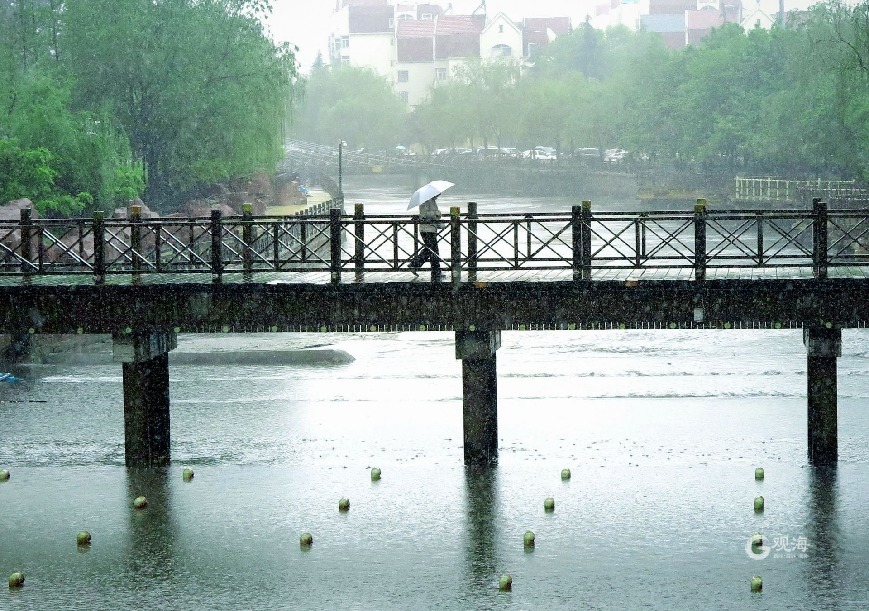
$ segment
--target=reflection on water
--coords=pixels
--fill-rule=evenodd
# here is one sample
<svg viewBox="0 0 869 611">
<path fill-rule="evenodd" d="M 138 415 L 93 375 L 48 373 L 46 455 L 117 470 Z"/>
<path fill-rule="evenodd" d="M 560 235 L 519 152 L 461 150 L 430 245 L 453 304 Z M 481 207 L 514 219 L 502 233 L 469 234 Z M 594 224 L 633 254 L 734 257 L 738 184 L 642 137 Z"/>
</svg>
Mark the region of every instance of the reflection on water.
<svg viewBox="0 0 869 611">
<path fill-rule="evenodd" d="M 157 583 L 168 580 L 176 571 L 175 556 L 175 545 L 178 534 L 178 527 L 172 515 L 172 492 L 168 480 L 170 473 L 169 468 L 144 468 L 140 469 L 127 469 L 127 497 L 129 501 L 129 535 L 126 570 L 135 575 L 151 580 Z M 140 496 L 144 496 L 149 504 L 143 509 L 133 508 L 133 500 Z"/>
<path fill-rule="evenodd" d="M 490 587 L 499 570 L 498 544 L 500 532 L 498 526 L 499 506 L 497 482 L 497 467 L 465 468 L 465 500 L 467 525 L 465 535 L 467 550 L 467 565 L 470 591 L 475 592 Z"/>
<path fill-rule="evenodd" d="M 808 543 L 811 547 L 808 554 L 807 575 L 809 588 L 813 595 L 824 600 L 833 608 L 837 608 L 841 600 L 840 594 L 839 565 L 838 551 L 840 543 L 840 532 L 837 506 L 838 488 L 838 465 L 809 467 L 809 486 L 807 502 L 808 518 L 806 526 Z"/>
</svg>

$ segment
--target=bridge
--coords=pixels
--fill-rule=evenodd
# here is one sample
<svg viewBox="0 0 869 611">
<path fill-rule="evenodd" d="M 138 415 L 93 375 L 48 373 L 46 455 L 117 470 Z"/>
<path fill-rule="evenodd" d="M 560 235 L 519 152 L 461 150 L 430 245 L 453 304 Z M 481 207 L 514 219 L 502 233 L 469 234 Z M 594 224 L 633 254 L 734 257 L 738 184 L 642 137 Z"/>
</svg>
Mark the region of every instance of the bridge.
<svg viewBox="0 0 869 611">
<path fill-rule="evenodd" d="M 129 219 L 33 219 L 30 210 L 22 210 L 20 220 L 0 222 L 0 332 L 26 338 L 41 333 L 112 334 L 115 358 L 123 368 L 126 464 L 163 464 L 169 460 L 168 352 L 176 346 L 178 333 L 454 331 L 457 358 L 462 360 L 465 461 L 470 464 L 494 461 L 497 456 L 497 388 L 496 355 L 503 331 L 611 329 L 802 329 L 807 351 L 808 457 L 815 464 L 835 462 L 838 458 L 836 372 L 843 328 L 865 328 L 869 319 L 869 210 L 833 209 L 816 199 L 811 210 L 710 210 L 703 199 L 687 211 L 603 212 L 584 202 L 563 213 L 479 214 L 475 202 L 452 210 L 439 235 L 445 277 L 416 278 L 407 264 L 420 244 L 418 218 L 408 215 L 367 215 L 362 205 L 345 215 L 341 199 L 333 201 L 328 214 L 284 217 L 253 216 L 248 205 L 241 216 L 224 217 L 215 209 L 209 217 L 143 219 L 135 207 Z"/>
</svg>

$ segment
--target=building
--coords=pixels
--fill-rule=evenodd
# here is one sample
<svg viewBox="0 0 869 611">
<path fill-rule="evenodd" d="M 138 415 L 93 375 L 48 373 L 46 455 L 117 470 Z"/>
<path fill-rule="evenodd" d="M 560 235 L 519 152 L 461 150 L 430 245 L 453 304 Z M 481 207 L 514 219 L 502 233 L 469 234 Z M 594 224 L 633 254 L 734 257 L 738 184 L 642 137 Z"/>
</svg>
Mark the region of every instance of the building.
<svg viewBox="0 0 869 611">
<path fill-rule="evenodd" d="M 531 18 L 516 22 L 503 13 L 489 17 L 484 13 L 454 15 L 450 4 L 445 10 L 437 4 L 400 2 L 392 5 L 388 0 L 338 0 L 334 14 L 333 30 L 329 40 L 330 63 L 370 68 L 388 80 L 398 95 L 412 108 L 427 99 L 431 87 L 450 79 L 458 66 L 469 61 L 509 58 L 529 64 L 539 51 L 553 40 L 571 30 L 571 23 L 568 17 Z"/>
</svg>

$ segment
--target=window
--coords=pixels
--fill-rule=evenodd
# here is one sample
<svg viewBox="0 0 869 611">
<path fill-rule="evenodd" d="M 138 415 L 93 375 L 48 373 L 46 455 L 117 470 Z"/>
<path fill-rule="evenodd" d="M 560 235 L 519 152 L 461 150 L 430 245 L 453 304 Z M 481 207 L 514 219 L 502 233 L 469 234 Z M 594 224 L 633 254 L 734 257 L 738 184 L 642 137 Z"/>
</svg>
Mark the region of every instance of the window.
<svg viewBox="0 0 869 611">
<path fill-rule="evenodd" d="M 504 28 L 503 24 L 500 24 L 498 27 L 498 32 L 500 33 L 504 33 Z"/>
<path fill-rule="evenodd" d="M 436 68 L 436 80 L 441 81 L 443 81 L 447 79 L 447 69 L 445 68 Z"/>
<path fill-rule="evenodd" d="M 409 74 L 407 70 L 399 70 L 397 74 L 397 81 L 400 83 L 407 83 L 409 80 Z"/>
<path fill-rule="evenodd" d="M 432 20 L 432 14 L 430 13 L 422 13 L 421 16 L 421 20 Z"/>
<path fill-rule="evenodd" d="M 341 57 L 341 64 L 344 65 L 349 65 L 350 63 L 350 58 L 345 56 Z"/>
<path fill-rule="evenodd" d="M 349 46 L 349 36 L 345 36 L 341 38 L 341 48 L 348 48 Z"/>
<path fill-rule="evenodd" d="M 536 58 L 538 51 L 538 43 L 530 42 L 528 44 L 528 49 L 527 53 L 529 58 Z"/>
<path fill-rule="evenodd" d="M 492 47 L 490 51 L 490 57 L 494 58 L 497 57 L 510 57 L 512 54 L 512 48 L 508 45 L 500 44 Z"/>
<path fill-rule="evenodd" d="M 408 92 L 404 91 L 403 91 L 398 94 L 401 101 L 405 103 L 408 103 L 409 99 Z"/>
<path fill-rule="evenodd" d="M 395 22 L 394 18 L 389 18 L 388 25 L 388 26 L 390 29 L 394 28 Z"/>
</svg>

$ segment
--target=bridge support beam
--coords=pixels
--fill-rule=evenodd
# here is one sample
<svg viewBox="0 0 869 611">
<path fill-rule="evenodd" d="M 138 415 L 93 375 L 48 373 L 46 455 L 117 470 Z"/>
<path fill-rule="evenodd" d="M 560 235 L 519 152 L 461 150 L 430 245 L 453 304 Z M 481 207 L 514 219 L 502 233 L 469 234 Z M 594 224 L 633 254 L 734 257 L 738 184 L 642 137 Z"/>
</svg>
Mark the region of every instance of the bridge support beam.
<svg viewBox="0 0 869 611">
<path fill-rule="evenodd" d="M 465 465 L 482 465 L 491 464 L 497 461 L 498 444 L 497 429 L 497 383 L 496 352 L 501 344 L 500 330 L 489 331 L 475 330 L 463 330 L 455 332 L 456 359 L 462 359 L 463 401 L 463 427 L 464 461 Z"/>
<path fill-rule="evenodd" d="M 804 331 L 804 341 L 807 351 L 807 408 L 808 458 L 811 463 L 817 465 L 837 463 L 838 457 L 837 410 L 837 357 L 841 356 L 841 329 L 818 327 L 806 327 Z"/>
<path fill-rule="evenodd" d="M 124 408 L 125 460 L 126 467 L 161 466 L 168 465 L 170 458 L 170 410 L 168 352 L 177 346 L 177 337 L 173 332 L 155 331 L 135 334 L 113 335 L 113 359 L 122 363 Z"/>
</svg>

